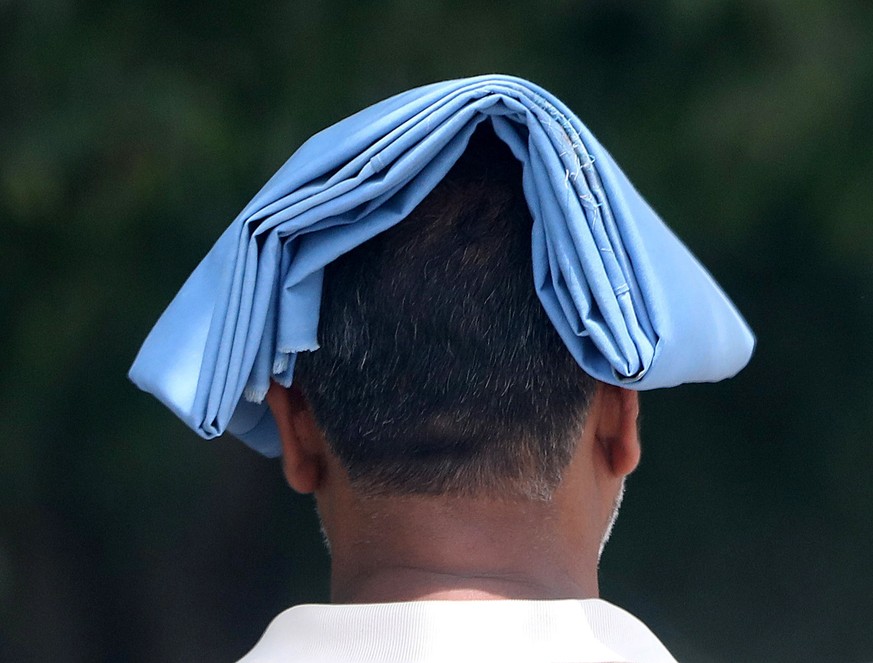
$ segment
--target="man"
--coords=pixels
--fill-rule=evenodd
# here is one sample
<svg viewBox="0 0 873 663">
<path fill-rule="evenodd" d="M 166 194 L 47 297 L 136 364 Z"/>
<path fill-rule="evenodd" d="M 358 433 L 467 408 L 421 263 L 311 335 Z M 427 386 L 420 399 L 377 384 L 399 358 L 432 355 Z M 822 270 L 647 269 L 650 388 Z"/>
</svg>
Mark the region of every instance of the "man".
<svg viewBox="0 0 873 663">
<path fill-rule="evenodd" d="M 332 557 L 331 606 L 299 606 L 279 615 L 245 661 L 673 661 L 666 649 L 638 619 L 598 599 L 597 564 L 621 500 L 625 478 L 639 462 L 636 389 L 724 377 L 738 370 L 751 354 L 752 336 L 725 296 L 653 214 L 578 121 L 546 92 L 516 78 L 484 77 L 413 90 L 346 120 L 302 148 L 256 198 L 192 277 L 143 348 L 131 376 L 163 399 L 204 435 L 230 429 L 264 452 L 281 452 L 287 481 L 297 491 L 314 494 Z M 177 331 L 202 329 L 196 303 L 206 299 L 210 322 L 195 344 Z M 223 274 L 218 293 L 206 273 Z"/>
</svg>

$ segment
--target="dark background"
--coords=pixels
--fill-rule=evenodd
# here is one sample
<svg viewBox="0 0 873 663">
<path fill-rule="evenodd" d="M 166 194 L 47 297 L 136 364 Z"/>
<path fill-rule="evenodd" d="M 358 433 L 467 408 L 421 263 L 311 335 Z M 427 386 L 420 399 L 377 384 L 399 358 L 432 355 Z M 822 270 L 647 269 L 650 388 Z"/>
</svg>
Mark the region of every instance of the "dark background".
<svg viewBox="0 0 873 663">
<path fill-rule="evenodd" d="M 306 136 L 358 109 L 408 87 L 446 78 L 497 71 L 529 77 L 561 97 L 601 139 L 646 197 L 710 268 L 756 329 L 759 345 L 751 366 L 733 381 L 645 394 L 643 424 L 644 455 L 602 566 L 602 595 L 636 613 L 686 662 L 873 660 L 873 482 L 873 380 L 873 200 L 873 3 L 829 0 L 525 1 L 92 2 L 0 0 L 0 584 L 0 659 L 12 661 L 235 660 L 251 647 L 274 614 L 296 602 L 325 600 L 327 562 L 309 502 L 284 487 L 278 462 L 264 460 L 231 438 L 205 443 L 125 380 L 126 369 L 153 321 L 225 226 Z"/>
</svg>

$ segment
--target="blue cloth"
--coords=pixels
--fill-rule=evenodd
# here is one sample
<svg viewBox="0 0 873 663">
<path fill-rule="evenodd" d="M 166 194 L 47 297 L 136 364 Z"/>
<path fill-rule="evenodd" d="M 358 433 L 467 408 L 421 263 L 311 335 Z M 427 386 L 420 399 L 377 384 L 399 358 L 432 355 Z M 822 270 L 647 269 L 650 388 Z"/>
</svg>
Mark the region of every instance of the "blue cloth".
<svg viewBox="0 0 873 663">
<path fill-rule="evenodd" d="M 402 220 L 436 186 L 463 152 L 476 125 L 487 121 L 523 164 L 523 189 L 533 217 L 532 248 L 535 288 L 552 323 L 581 367 L 598 380 L 639 390 L 718 380 L 734 375 L 750 360 L 755 338 L 741 316 L 709 274 L 657 216 L 582 122 L 554 96 L 530 82 L 509 76 L 491 75 L 427 85 L 384 100 L 316 134 L 297 150 L 231 224 L 190 277 L 149 334 L 129 374 L 140 388 L 154 394 L 201 436 L 211 438 L 228 430 L 267 456 L 281 453 L 275 424 L 263 401 L 271 379 L 290 385 L 296 352 L 315 350 L 324 265 Z"/>
</svg>

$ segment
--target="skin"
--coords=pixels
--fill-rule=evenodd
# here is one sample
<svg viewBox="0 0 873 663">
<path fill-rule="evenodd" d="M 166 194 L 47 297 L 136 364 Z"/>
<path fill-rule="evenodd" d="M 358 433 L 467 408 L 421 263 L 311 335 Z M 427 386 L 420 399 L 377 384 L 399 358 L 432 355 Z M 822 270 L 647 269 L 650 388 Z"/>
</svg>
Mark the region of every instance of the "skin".
<svg viewBox="0 0 873 663">
<path fill-rule="evenodd" d="M 598 598 L 597 567 L 601 545 L 612 519 L 625 477 L 636 468 L 641 454 L 637 425 L 639 404 L 636 392 L 599 383 L 577 449 L 551 502 L 481 497 L 435 496 L 362 498 L 352 489 L 347 474 L 329 448 L 302 392 L 296 387 L 284 388 L 274 382 L 266 396 L 282 437 L 284 473 L 290 486 L 300 493 L 313 493 L 331 549 L 331 598 L 334 603 L 367 603 L 424 600 L 525 599 Z"/>
</svg>

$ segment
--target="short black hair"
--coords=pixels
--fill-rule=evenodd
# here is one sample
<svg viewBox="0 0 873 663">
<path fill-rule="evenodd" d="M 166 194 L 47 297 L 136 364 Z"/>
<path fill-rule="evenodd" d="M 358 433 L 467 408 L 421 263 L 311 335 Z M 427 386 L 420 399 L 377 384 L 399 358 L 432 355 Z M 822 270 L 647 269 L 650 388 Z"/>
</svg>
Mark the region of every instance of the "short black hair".
<svg viewBox="0 0 873 663">
<path fill-rule="evenodd" d="M 353 486 L 366 494 L 441 494 L 550 497 L 575 449 L 595 381 L 577 365 L 550 322 L 534 290 L 531 256 L 531 217 L 522 189 L 521 164 L 485 121 L 475 131 L 465 152 L 438 186 L 403 221 L 336 260 L 326 268 L 319 328 L 320 350 L 298 355 L 294 382 L 302 388 L 331 447 L 348 472 Z"/>
</svg>

